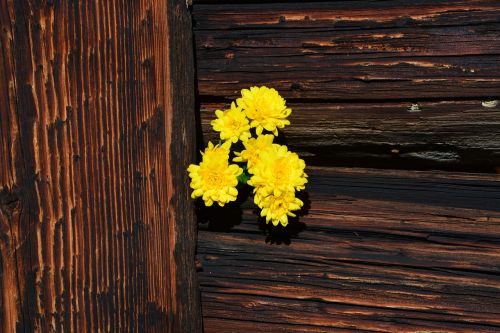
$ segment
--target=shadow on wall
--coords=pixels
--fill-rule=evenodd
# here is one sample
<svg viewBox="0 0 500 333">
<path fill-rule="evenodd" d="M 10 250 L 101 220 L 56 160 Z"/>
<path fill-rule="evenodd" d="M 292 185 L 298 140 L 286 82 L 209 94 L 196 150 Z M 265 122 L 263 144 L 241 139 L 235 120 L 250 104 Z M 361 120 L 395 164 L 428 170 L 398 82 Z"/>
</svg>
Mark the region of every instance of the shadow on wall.
<svg viewBox="0 0 500 333">
<path fill-rule="evenodd" d="M 265 218 L 260 217 L 260 210 L 254 206 L 251 194 L 251 188 L 247 186 L 239 186 L 238 190 L 239 194 L 237 200 L 222 207 L 215 204 L 210 207 L 205 207 L 202 201 L 197 201 L 197 208 L 198 222 L 202 224 L 207 224 L 209 231 L 218 232 L 229 232 L 236 226 L 244 224 L 252 224 L 249 228 L 255 228 L 256 232 L 259 230 L 265 236 L 265 242 L 269 244 L 282 245 L 290 245 L 293 238 L 298 237 L 299 233 L 306 229 L 306 224 L 299 221 L 301 217 L 307 215 L 310 208 L 309 192 L 301 192 L 297 193 L 297 197 L 303 201 L 304 205 L 300 210 L 296 212 L 297 217 L 289 217 L 289 224 L 285 227 L 280 225 L 276 226 L 266 223 Z M 253 208 L 253 214 L 249 216 L 245 214 L 245 219 L 243 209 L 247 210 Z"/>
</svg>

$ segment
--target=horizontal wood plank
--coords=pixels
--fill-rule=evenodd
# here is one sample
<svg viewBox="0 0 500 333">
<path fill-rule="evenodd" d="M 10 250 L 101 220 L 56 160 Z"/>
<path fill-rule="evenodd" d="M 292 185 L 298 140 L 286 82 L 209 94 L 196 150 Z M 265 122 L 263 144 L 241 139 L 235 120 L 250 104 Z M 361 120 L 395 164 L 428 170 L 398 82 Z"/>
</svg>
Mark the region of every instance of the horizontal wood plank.
<svg viewBox="0 0 500 333">
<path fill-rule="evenodd" d="M 290 117 L 291 125 L 285 128 L 283 132 L 286 144 L 292 149 L 302 155 L 308 162 L 316 164 L 343 165 L 385 166 L 389 167 L 434 168 L 492 171 L 500 165 L 500 103 L 494 107 L 485 107 L 480 99 L 471 101 L 409 102 L 363 103 L 288 103 L 293 111 Z M 214 110 L 228 108 L 228 103 L 202 103 L 201 108 L 201 122 L 205 142 L 219 140 L 218 133 L 211 128 L 210 121 L 215 118 Z"/>
<path fill-rule="evenodd" d="M 308 213 L 285 230 L 269 229 L 259 224 L 250 203 L 243 204 L 241 223 L 224 214 L 201 226 L 198 249 L 203 268 L 200 273 L 205 332 L 334 332 L 339 331 L 354 332 L 421 331 L 492 332 L 500 330 L 500 177 L 455 173 L 384 171 L 363 169 L 309 168 L 310 180 L 307 199 Z M 214 232 L 215 225 L 233 225 L 228 232 Z"/>
<path fill-rule="evenodd" d="M 331 27 L 332 23 L 341 28 L 354 28 L 358 25 L 368 28 L 384 23 L 385 27 L 399 27 L 401 22 L 417 27 L 422 26 L 459 25 L 498 22 L 498 4 L 491 0 L 438 0 L 434 1 L 420 0 L 409 1 L 405 0 L 377 1 L 365 0 L 324 0 L 307 2 L 287 0 L 275 0 L 264 3 L 257 0 L 194 0 L 193 14 L 197 28 L 210 29 L 240 28 L 250 26 L 254 28 L 290 28 L 311 27 L 320 28 Z M 356 26 L 350 25 L 349 21 L 356 22 Z M 278 10 L 281 16 L 276 16 Z"/>
<path fill-rule="evenodd" d="M 346 100 L 488 98 L 499 96 L 500 76 L 500 4 L 493 0 L 457 1 L 361 1 L 352 1 L 252 4 L 194 5 L 196 47 L 198 66 L 198 88 L 201 96 L 235 97 L 243 87 L 266 84 L 276 88 L 288 98 L 297 98 Z"/>
</svg>

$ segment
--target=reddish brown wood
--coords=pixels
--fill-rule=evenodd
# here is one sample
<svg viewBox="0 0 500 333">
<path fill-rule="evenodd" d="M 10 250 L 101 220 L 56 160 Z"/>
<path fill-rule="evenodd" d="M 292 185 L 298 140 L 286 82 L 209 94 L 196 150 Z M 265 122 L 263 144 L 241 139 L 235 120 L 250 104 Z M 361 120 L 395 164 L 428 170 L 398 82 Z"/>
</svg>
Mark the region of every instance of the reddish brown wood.
<svg viewBox="0 0 500 333">
<path fill-rule="evenodd" d="M 288 231 L 266 233 L 261 230 L 249 204 L 244 206 L 242 223 L 233 226 L 228 232 L 213 232 L 208 225 L 200 232 L 198 249 L 203 268 L 200 274 L 205 332 L 338 332 L 405 332 L 428 331 L 453 332 L 496 332 L 500 327 L 500 177 L 493 176 L 452 173 L 315 168 L 309 170 L 309 212 L 299 220 L 306 225 L 291 225 Z M 237 221 L 219 216 L 210 226 L 233 223 Z"/>
<path fill-rule="evenodd" d="M 500 64 L 500 6 L 497 0 L 453 1 L 287 1 L 259 2 L 247 0 L 226 1 L 200 0 L 194 4 L 196 55 L 202 129 L 205 141 L 216 138 L 209 125 L 214 109 L 223 107 L 245 87 L 265 84 L 279 89 L 294 110 L 283 140 L 312 164 L 455 169 L 493 171 L 498 167 L 500 152 L 499 108 L 482 106 L 487 100 L 499 100 Z M 498 332 L 500 328 L 500 181 L 498 176 L 457 173 L 315 168 L 310 170 L 308 213 L 285 230 L 273 231 L 258 223 L 251 204 L 245 203 L 241 215 L 239 209 L 200 215 L 211 220 L 201 228 L 198 249 L 203 270 L 200 274 L 205 332 Z"/>
<path fill-rule="evenodd" d="M 195 31 L 198 65 L 198 88 L 202 96 L 235 97 L 240 89 L 257 84 L 267 84 L 276 88 L 289 98 L 315 98 L 319 99 L 364 100 L 443 98 L 441 99 L 472 97 L 489 98 L 500 95 L 498 90 L 500 79 L 499 47 L 500 5 L 494 0 L 451 1 L 393 1 L 389 2 L 353 1 L 269 3 L 265 4 L 218 4 L 194 6 Z"/>
<path fill-rule="evenodd" d="M 393 168 L 398 167 L 456 169 L 492 172 L 500 163 L 500 103 L 495 107 L 484 107 L 479 99 L 469 101 L 449 101 L 412 103 L 406 102 L 363 103 L 359 102 L 343 103 L 288 103 L 293 110 L 290 117 L 291 125 L 285 128 L 283 132 L 284 140 L 289 147 L 303 156 L 309 164 L 381 166 Z M 218 133 L 212 129 L 210 123 L 215 117 L 214 110 L 228 108 L 228 103 L 212 103 L 201 104 L 201 119 L 204 141 L 219 141 Z"/>
<path fill-rule="evenodd" d="M 242 0 L 223 3 L 203 0 L 195 2 L 193 9 L 198 82 L 205 140 L 213 138 L 207 126 L 211 111 L 238 96 L 242 88 L 264 84 L 278 89 L 293 108 L 292 125 L 285 132 L 287 143 L 305 157 L 310 164 L 326 165 L 419 169 L 436 169 L 493 172 L 500 164 L 500 144 L 498 120 L 500 103 L 500 4 L 493 0 L 451 1 L 398 0 L 394 1 L 325 1 L 309 2 L 281 1 L 262 3 Z M 497 100 L 497 107 L 484 108 L 481 102 Z M 418 112 L 407 112 L 414 105 Z"/>
<path fill-rule="evenodd" d="M 137 332 L 201 332 L 201 323 L 194 263 L 196 228 L 193 207 L 189 197 L 185 167 L 194 160 L 195 143 L 193 65 L 190 16 L 184 0 L 160 1 L 58 1 L 0 0 L 0 332 L 83 332 L 112 331 Z"/>
</svg>

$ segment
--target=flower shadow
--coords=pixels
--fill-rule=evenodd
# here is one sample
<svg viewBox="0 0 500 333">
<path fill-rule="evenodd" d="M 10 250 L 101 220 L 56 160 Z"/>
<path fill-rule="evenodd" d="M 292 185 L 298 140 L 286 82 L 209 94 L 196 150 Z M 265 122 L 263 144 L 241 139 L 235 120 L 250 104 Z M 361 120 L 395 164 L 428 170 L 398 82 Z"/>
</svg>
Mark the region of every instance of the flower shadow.
<svg viewBox="0 0 500 333">
<path fill-rule="evenodd" d="M 237 200 L 228 204 L 223 207 L 216 205 L 209 207 L 204 206 L 201 201 L 197 208 L 198 223 L 207 224 L 207 230 L 217 232 L 226 232 L 230 231 L 236 226 L 241 224 L 243 220 L 243 208 L 248 208 L 250 194 L 251 190 L 246 186 L 241 186 Z M 265 243 L 272 245 L 291 245 L 292 239 L 297 238 L 302 231 L 306 230 L 306 224 L 300 221 L 300 218 L 308 214 L 310 207 L 309 192 L 298 192 L 297 197 L 303 201 L 304 205 L 300 210 L 296 212 L 296 217 L 289 217 L 289 223 L 285 228 L 281 225 L 276 226 L 266 223 L 265 218 L 259 217 L 261 211 L 257 208 L 253 209 L 254 216 L 258 221 L 258 226 L 261 232 L 266 236 Z"/>
<path fill-rule="evenodd" d="M 228 203 L 223 208 L 216 204 L 210 207 L 205 207 L 201 201 L 197 208 L 198 222 L 201 223 L 208 223 L 208 230 L 212 231 L 225 232 L 230 231 L 233 227 L 242 223 L 242 218 L 243 214 L 242 205 L 248 198 L 250 190 L 247 186 L 238 186 L 238 196 L 236 201 Z"/>
</svg>

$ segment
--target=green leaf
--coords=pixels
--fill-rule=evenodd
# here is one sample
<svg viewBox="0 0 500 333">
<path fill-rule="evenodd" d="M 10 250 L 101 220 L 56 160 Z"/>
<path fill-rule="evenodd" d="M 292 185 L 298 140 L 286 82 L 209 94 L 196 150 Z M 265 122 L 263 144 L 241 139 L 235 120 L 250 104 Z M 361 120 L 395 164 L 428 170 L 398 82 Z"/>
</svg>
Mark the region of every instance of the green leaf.
<svg viewBox="0 0 500 333">
<path fill-rule="evenodd" d="M 244 172 L 237 177 L 239 183 L 243 184 L 247 184 L 248 179 L 249 181 L 250 175 L 246 172 L 246 168 L 244 168 Z"/>
</svg>

